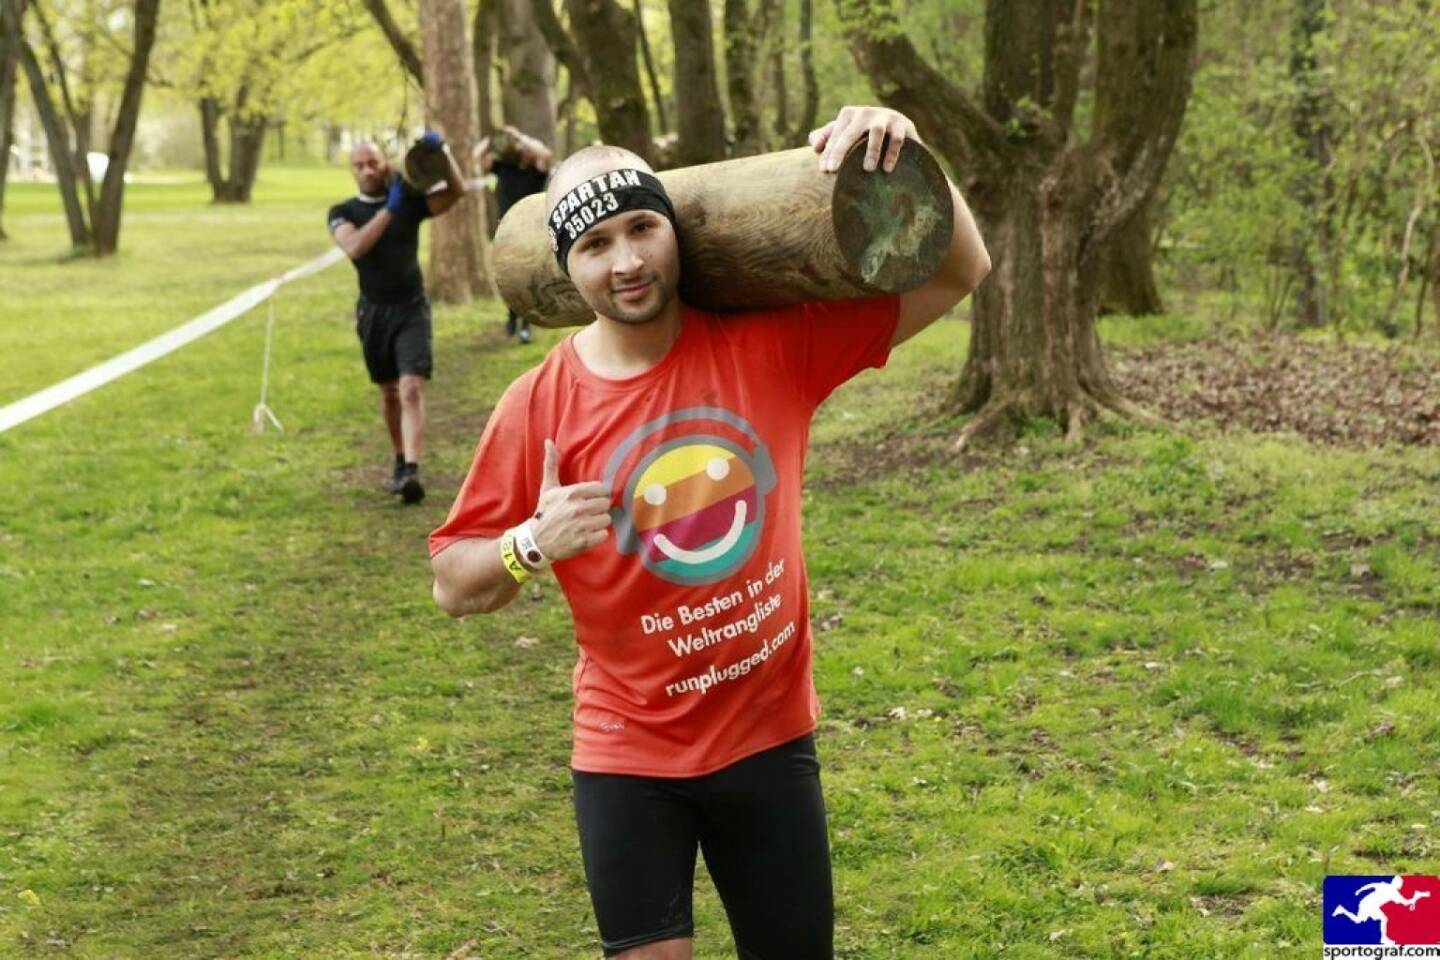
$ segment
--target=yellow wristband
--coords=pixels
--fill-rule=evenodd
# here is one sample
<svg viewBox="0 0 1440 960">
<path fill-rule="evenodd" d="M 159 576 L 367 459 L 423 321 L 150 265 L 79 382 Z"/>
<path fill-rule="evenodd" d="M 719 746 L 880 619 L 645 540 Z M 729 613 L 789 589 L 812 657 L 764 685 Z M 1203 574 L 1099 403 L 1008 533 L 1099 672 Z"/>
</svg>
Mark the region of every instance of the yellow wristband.
<svg viewBox="0 0 1440 960">
<path fill-rule="evenodd" d="M 520 560 L 516 551 L 515 537 L 513 532 L 507 532 L 500 541 L 500 547 L 502 562 L 508 572 L 517 583 L 522 584 L 530 579 L 531 575 Z"/>
</svg>

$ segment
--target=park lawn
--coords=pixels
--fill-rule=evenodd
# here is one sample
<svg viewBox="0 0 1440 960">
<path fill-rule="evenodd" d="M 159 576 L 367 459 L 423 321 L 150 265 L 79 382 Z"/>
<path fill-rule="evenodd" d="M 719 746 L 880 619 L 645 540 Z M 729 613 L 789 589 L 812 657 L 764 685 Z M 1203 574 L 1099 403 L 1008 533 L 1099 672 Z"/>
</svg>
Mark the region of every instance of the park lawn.
<svg viewBox="0 0 1440 960">
<path fill-rule="evenodd" d="M 191 171 L 144 176 L 127 185 L 119 254 L 101 259 L 82 257 L 56 268 L 70 256 L 69 236 L 54 184 L 11 181 L 6 190 L 4 224 L 10 239 L 0 244 L 0 354 L 15 359 L 0 366 L 0 407 L 76 373 L 205 311 L 223 300 L 324 252 L 330 245 L 325 219 L 329 205 L 353 193 L 353 183 L 344 167 L 326 168 L 280 168 L 263 171 L 251 206 L 209 205 L 209 188 L 201 174 Z"/>
<path fill-rule="evenodd" d="M 1325 873 L 1435 872 L 1440 750 L 1440 458 L 1432 451 L 1345 452 L 1281 438 L 1103 425 L 1077 450 L 1037 423 L 1013 447 L 956 456 L 949 444 L 960 422 L 941 406 L 965 348 L 965 324 L 947 319 L 841 390 L 821 409 L 809 464 L 806 529 L 822 717 L 819 738 L 831 818 L 841 958 L 1315 956 L 1319 943 L 1319 884 Z M 442 519 L 498 391 L 558 339 L 546 331 L 528 349 L 504 342 L 496 304 L 438 309 L 429 501 L 405 510 L 377 491 L 388 457 L 348 320 L 354 280 L 344 264 L 287 290 L 280 301 L 271 400 L 286 432 L 251 432 L 265 325 L 259 310 L 153 366 L 0 437 L 0 657 L 0 957 L 445 957 L 470 942 L 469 957 L 598 957 L 574 839 L 566 765 L 572 644 L 565 605 L 552 581 L 534 585 L 503 615 L 450 622 L 430 602 L 424 535 Z M 216 213 L 199 201 L 157 220 L 127 219 L 128 258 L 97 289 L 91 265 L 28 260 L 26 281 L 58 293 L 31 306 L 69 331 L 52 339 L 54 369 L 66 374 L 188 317 L 169 285 L 185 286 L 197 312 L 255 281 L 254 262 L 209 256 L 210 245 L 251 251 L 279 224 L 306 224 L 334 190 L 285 180 L 288 195 L 240 212 L 224 234 L 187 222 Z M 697 958 L 733 957 L 718 900 L 704 879 L 697 885 Z M 1106 325 L 1115 342 L 1185 334 L 1191 322 Z M 0 383 L 44 386 L 26 353 L 0 351 Z M 101 350 L 83 321 L 108 304 L 118 327 Z M 30 325 L 10 309 L 7 280 L 0 339 Z M 189 232 L 185 257 L 165 236 Z"/>
</svg>

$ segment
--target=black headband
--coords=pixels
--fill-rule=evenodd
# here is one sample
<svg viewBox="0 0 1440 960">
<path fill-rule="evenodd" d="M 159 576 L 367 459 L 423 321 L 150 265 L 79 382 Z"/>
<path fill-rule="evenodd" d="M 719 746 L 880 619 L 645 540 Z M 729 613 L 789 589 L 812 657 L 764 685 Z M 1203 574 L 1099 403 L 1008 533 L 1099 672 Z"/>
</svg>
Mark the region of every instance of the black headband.
<svg viewBox="0 0 1440 960">
<path fill-rule="evenodd" d="M 676 220 L 673 207 L 662 183 L 657 177 L 644 171 L 626 168 L 607 172 L 583 181 L 559 199 L 548 218 L 550 244 L 561 270 L 568 276 L 567 257 L 572 246 L 592 226 L 618 214 L 638 210 L 649 210 L 662 214 L 674 225 Z"/>
</svg>

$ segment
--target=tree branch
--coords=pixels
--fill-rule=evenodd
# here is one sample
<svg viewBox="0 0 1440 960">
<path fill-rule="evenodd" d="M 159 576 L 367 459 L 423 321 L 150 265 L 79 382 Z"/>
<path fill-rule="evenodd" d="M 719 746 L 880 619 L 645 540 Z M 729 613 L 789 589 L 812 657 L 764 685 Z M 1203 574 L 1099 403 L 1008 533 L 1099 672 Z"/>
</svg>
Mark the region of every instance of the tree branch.
<svg viewBox="0 0 1440 960">
<path fill-rule="evenodd" d="M 77 181 L 82 189 L 87 212 L 93 223 L 96 200 L 93 183 L 90 176 L 88 158 L 89 146 L 89 132 L 71 93 L 67 69 L 55 34 L 39 0 L 31 0 L 30 7 L 40 27 L 42 37 L 53 68 L 61 96 L 61 102 L 71 129 L 72 144 L 71 159 Z"/>
<path fill-rule="evenodd" d="M 959 175 L 978 166 L 994 167 L 1006 153 L 1006 140 L 1003 128 L 974 104 L 951 80 L 934 69 L 920 56 L 904 32 L 892 7 L 867 0 L 839 0 L 841 21 L 855 60 L 883 102 L 910 117 L 923 137 L 949 160 Z"/>
<path fill-rule="evenodd" d="M 1098 21 L 1100 41 L 1097 68 L 1093 143 L 1101 166 L 1101 194 L 1091 228 L 1091 240 L 1102 243 L 1147 200 L 1157 186 L 1179 134 L 1192 85 L 1198 34 L 1196 0 L 1108 0 L 1100 6 Z"/>
<path fill-rule="evenodd" d="M 1068 132 L 1072 124 L 1075 106 L 1078 99 L 1081 72 L 1089 49 L 1091 34 L 1091 0 L 1069 0 L 1074 6 L 1068 21 L 1057 30 L 1055 63 L 1056 88 L 1052 112 L 1057 129 Z"/>
<path fill-rule="evenodd" d="M 118 244 L 126 167 L 131 156 L 149 62 L 156 38 L 160 0 L 136 0 L 134 7 L 133 38 L 133 53 L 128 67 L 109 142 L 108 156 L 109 160 L 101 185 L 99 203 L 93 218 L 95 251 L 97 255 L 114 254 Z"/>
<path fill-rule="evenodd" d="M 299 66 L 309 59 L 332 45 L 349 41 L 361 31 L 358 27 L 352 24 L 333 36 L 327 36 L 301 49 L 290 55 L 279 58 L 282 63 L 291 66 Z"/>
<path fill-rule="evenodd" d="M 422 89 L 424 85 L 421 59 L 410 39 L 403 32 L 391 14 L 385 0 L 362 0 L 365 6 L 383 32 L 405 69 Z"/>
<path fill-rule="evenodd" d="M 41 36 L 52 67 L 61 97 L 61 102 L 67 118 L 77 133 L 79 132 L 79 114 L 70 90 L 68 71 L 63 58 L 54 32 L 39 0 L 31 0 L 29 5 L 40 28 Z M 128 60 L 128 50 L 126 54 Z"/>
<path fill-rule="evenodd" d="M 561 23 L 550 0 L 532 0 L 536 24 L 557 60 L 566 67 L 572 79 L 586 99 L 592 99 L 592 82 L 578 48 Z"/>
<path fill-rule="evenodd" d="M 87 249 L 91 244 L 94 235 L 81 207 L 71 154 L 70 138 L 64 122 L 55 106 L 38 58 L 25 35 L 23 21 L 26 10 L 25 0 L 0 0 L 0 20 L 11 40 L 31 93 L 31 98 L 45 134 L 70 233 L 72 246 L 76 250 Z"/>
</svg>

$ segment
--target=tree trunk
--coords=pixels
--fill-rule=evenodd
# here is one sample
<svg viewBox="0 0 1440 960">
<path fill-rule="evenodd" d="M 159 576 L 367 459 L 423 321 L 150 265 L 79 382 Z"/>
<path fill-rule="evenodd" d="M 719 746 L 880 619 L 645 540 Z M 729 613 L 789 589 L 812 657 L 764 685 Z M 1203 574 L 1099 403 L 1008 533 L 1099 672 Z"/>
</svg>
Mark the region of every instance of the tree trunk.
<svg viewBox="0 0 1440 960">
<path fill-rule="evenodd" d="M 641 0 L 634 0 L 634 13 L 639 50 L 646 75 L 651 91 L 651 101 L 654 105 L 658 126 L 655 133 L 657 139 L 670 131 L 664 100 L 659 84 L 649 41 L 644 24 L 643 6 Z"/>
<path fill-rule="evenodd" d="M 453 155 L 466 164 L 478 139 L 471 48 L 466 40 L 464 0 L 421 0 L 421 24 L 427 122 L 446 136 Z M 482 244 L 487 242 L 480 228 L 477 193 L 466 194 L 450 211 L 432 222 L 429 290 L 434 300 L 461 304 L 487 291 L 482 258 Z"/>
<path fill-rule="evenodd" d="M 24 72 L 38 118 L 45 133 L 73 249 L 77 252 L 90 250 L 92 235 L 81 204 L 78 184 L 73 166 L 70 139 L 65 123 L 51 96 L 40 64 L 33 49 L 24 35 L 22 25 L 23 3 L 19 0 L 0 0 L 0 9 L 7 34 L 14 37 L 20 67 Z"/>
<path fill-rule="evenodd" d="M 496 129 L 493 111 L 493 88 L 496 42 L 499 31 L 499 17 L 498 0 L 477 0 L 472 32 L 473 62 L 476 83 L 478 130 L 480 137 L 489 137 Z M 531 10 L 531 22 L 535 18 Z"/>
<path fill-rule="evenodd" d="M 1432 256 L 1430 265 L 1429 282 L 1430 292 L 1433 302 L 1432 325 L 1440 330 L 1440 243 L 1432 243 Z M 1419 325 L 1417 320 L 1417 330 Z"/>
<path fill-rule="evenodd" d="M 649 162 L 654 152 L 649 119 L 635 55 L 636 41 L 634 16 L 613 0 L 564 0 L 588 85 L 588 97 L 595 109 L 601 138 L 607 143 L 627 148 Z"/>
<path fill-rule="evenodd" d="M 110 138 L 109 161 L 101 188 L 100 199 L 94 216 L 95 254 L 100 257 L 114 253 L 118 246 L 124 190 L 124 177 L 134 142 L 150 55 L 155 41 L 160 0 L 135 0 L 133 47 L 114 127 Z"/>
<path fill-rule="evenodd" d="M 1095 323 L 1100 291 L 1099 255 L 1083 238 L 1083 213 L 1076 200 L 1092 187 L 1077 166 L 1054 165 L 1066 172 L 1049 178 L 1019 176 L 1007 182 L 987 206 L 985 242 L 992 260 L 992 273 L 976 292 L 970 350 L 955 397 L 958 410 L 978 413 L 967 426 L 968 436 L 1015 419 L 1038 415 L 1053 418 L 1075 435 L 1104 408 L 1124 410 L 1125 405 L 1105 366 Z"/>
<path fill-rule="evenodd" d="M 251 201 L 254 185 L 263 155 L 263 146 L 269 123 L 268 117 L 247 114 L 249 88 L 242 83 L 231 109 L 222 113 L 218 101 L 212 97 L 203 97 L 200 103 L 201 127 L 206 173 L 212 192 L 212 204 L 245 204 Z M 228 129 L 228 175 L 219 142 L 219 124 L 224 115 Z"/>
<path fill-rule="evenodd" d="M 1323 328 L 1330 322 L 1333 303 L 1329 297 L 1323 271 L 1330 262 L 1335 242 L 1333 216 L 1335 186 L 1332 172 L 1331 129 L 1325 117 L 1323 99 L 1324 79 L 1317 79 L 1316 39 L 1325 29 L 1327 0 L 1298 0 L 1296 22 L 1292 38 L 1290 73 L 1296 92 L 1292 124 L 1308 167 L 1299 174 L 1293 187 L 1296 200 L 1301 211 L 1302 225 L 1293 243 L 1291 261 L 1297 274 L 1296 297 L 1297 321 L 1301 327 Z"/>
<path fill-rule="evenodd" d="M 709 0 L 668 0 L 675 59 L 674 76 L 678 141 L 676 147 L 677 166 L 688 166 L 721 160 L 726 156 L 725 117 L 720 98 L 714 53 L 714 41 Z"/>
<path fill-rule="evenodd" d="M 725 0 L 723 9 L 724 23 L 724 43 L 728 91 L 734 135 L 733 156 L 745 156 L 763 152 L 766 148 L 759 98 L 755 83 L 756 68 L 761 58 L 771 24 L 778 13 L 779 5 L 775 0 L 759 0 L 753 17 L 749 11 L 745 0 Z"/>
<path fill-rule="evenodd" d="M 1124 314 L 1135 317 L 1155 315 L 1165 312 L 1154 276 L 1152 233 L 1149 203 L 1120 227 L 1110 242 L 1105 257 L 1105 276 L 1101 306 L 1103 312 Z"/>
<path fill-rule="evenodd" d="M 79 104 L 71 92 L 69 72 L 58 41 L 44 9 L 36 0 L 31 0 L 30 5 L 40 29 L 41 35 L 50 58 L 52 76 L 60 94 L 60 104 L 69 126 L 70 153 L 69 160 L 84 206 L 85 215 L 93 226 L 96 201 L 93 183 L 90 174 L 88 156 L 92 139 L 93 109 L 89 103 Z M 84 68 L 82 64 L 81 74 L 83 84 Z"/>
<path fill-rule="evenodd" d="M 1433 300 L 1432 323 L 1436 330 L 1440 332 L 1440 220 L 1432 225 L 1429 240 L 1429 256 L 1421 291 L 1417 301 L 1415 320 L 1415 337 L 1419 337 L 1423 325 L 1425 290 L 1427 286 Z"/>
<path fill-rule="evenodd" d="M 555 95 L 556 61 L 536 24 L 531 0 L 501 0 L 500 19 L 502 25 L 501 48 L 505 50 L 508 64 L 507 83 L 502 91 L 503 111 L 506 122 L 544 143 L 553 150 L 556 144 L 556 100 Z"/>
<path fill-rule="evenodd" d="M 808 135 L 817 125 L 819 102 L 819 86 L 814 63 L 813 50 L 813 17 L 812 0 L 799 0 L 799 20 L 798 47 L 804 93 L 802 107 L 796 124 L 786 136 L 785 141 L 786 146 L 800 146 L 808 143 Z"/>
<path fill-rule="evenodd" d="M 922 59 L 900 27 L 892 6 L 842 0 L 841 15 L 856 59 L 881 99 L 912 117 L 923 137 L 950 161 L 981 224 L 992 261 L 992 274 L 976 293 L 969 355 L 954 395 L 958 411 L 976 413 L 961 432 L 959 444 L 1013 419 L 1036 416 L 1056 418 L 1073 440 L 1083 435 L 1084 424 L 1104 409 L 1130 414 L 1141 413 L 1121 396 L 1106 371 L 1095 326 L 1103 252 L 1118 230 L 1149 202 L 1176 140 L 1189 96 L 1197 34 L 1196 0 L 1108 0 L 1097 7 L 1097 51 L 1091 139 L 1082 143 L 1071 129 L 1080 92 L 1081 65 L 1089 45 L 1091 3 L 1080 0 L 987 0 L 984 88 L 980 105 Z"/>
<path fill-rule="evenodd" d="M 785 68 L 785 58 L 786 50 L 784 40 L 783 5 L 777 15 L 776 28 L 776 42 L 772 44 L 771 59 L 771 84 L 773 89 L 775 106 L 772 130 L 778 142 L 785 144 L 790 134 L 789 101 L 790 96 Z"/>
<path fill-rule="evenodd" d="M 560 113 L 563 131 L 557 153 L 557 157 L 567 157 L 573 152 L 575 136 L 575 110 L 578 94 L 574 75 L 567 69 L 567 78 L 566 93 L 560 105 Z"/>
<path fill-rule="evenodd" d="M 14 140 L 14 122 L 16 95 L 16 81 L 19 56 L 10 34 L 4 28 L 4 22 L 0 19 L 0 242 L 8 238 L 3 226 L 3 214 L 10 162 L 10 154 Z"/>
<path fill-rule="evenodd" d="M 245 204 L 250 203 L 263 152 L 263 146 L 268 126 L 268 118 L 261 116 L 242 117 L 232 114 L 229 119 L 230 139 L 230 166 L 223 196 L 216 198 L 218 202 Z"/>
<path fill-rule="evenodd" d="M 211 95 L 200 98 L 199 106 L 203 154 L 206 178 L 212 192 L 212 203 L 223 202 L 222 198 L 225 191 L 225 179 L 222 166 L 222 158 L 218 132 L 221 111 L 217 99 Z"/>
</svg>

